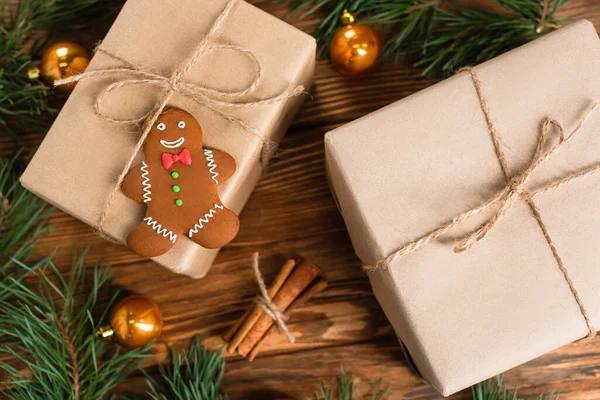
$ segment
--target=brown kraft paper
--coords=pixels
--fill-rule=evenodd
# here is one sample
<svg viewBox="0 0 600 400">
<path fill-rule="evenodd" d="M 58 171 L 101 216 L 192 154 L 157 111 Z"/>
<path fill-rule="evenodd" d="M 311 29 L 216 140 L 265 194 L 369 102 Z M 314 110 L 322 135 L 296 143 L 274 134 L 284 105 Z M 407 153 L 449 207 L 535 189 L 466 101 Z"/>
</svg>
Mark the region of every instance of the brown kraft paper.
<svg viewBox="0 0 600 400">
<path fill-rule="evenodd" d="M 588 328 L 581 311 L 527 202 L 518 199 L 481 242 L 467 251 L 454 253 L 455 241 L 477 228 L 496 211 L 494 207 L 413 253 L 369 275 L 373 290 L 385 313 L 425 380 L 446 396 L 588 335 Z M 329 178 L 358 256 L 365 265 L 371 265 L 458 215 L 480 205 L 506 186 L 472 77 L 464 72 L 331 132 L 326 135 L 326 158 Z M 516 176 L 529 165 L 545 120 L 554 119 L 570 134 L 592 102 L 600 100 L 600 42 L 592 24 L 582 20 L 476 67 L 509 169 Z M 600 174 L 594 174 L 534 197 L 544 223 L 595 329 L 600 325 L 600 276 L 598 272 L 600 223 Z M 594 111 L 573 140 L 534 172 L 526 185 L 531 191 L 600 161 L 600 111 Z M 551 143 L 556 143 L 558 132 L 553 130 Z"/>
<path fill-rule="evenodd" d="M 21 179 L 23 186 L 57 207 L 96 228 L 110 192 L 134 147 L 140 130 L 124 127 L 98 117 L 94 112 L 93 105 L 99 93 L 110 84 L 127 76 L 89 78 L 78 83 Z M 194 0 L 128 0 L 102 44 L 103 49 L 119 55 L 130 62 L 167 76 L 189 57 L 224 8 L 227 0 L 212 0 L 199 3 Z M 262 76 L 256 89 L 241 100 L 261 99 L 273 96 L 291 86 L 310 86 L 314 71 L 315 43 L 313 38 L 278 19 L 242 1 L 238 1 L 218 32 L 215 41 L 220 44 L 234 44 L 252 52 L 261 62 Z M 218 190 L 224 205 L 239 214 L 263 172 L 260 162 L 263 143 L 259 138 L 192 100 L 176 93 L 167 105 L 189 111 L 200 123 L 204 133 L 204 147 L 226 151 L 236 159 L 236 173 Z M 212 49 L 201 57 L 183 80 L 188 83 L 232 91 L 245 87 L 255 77 L 254 65 L 240 52 L 224 49 Z M 234 117 L 259 128 L 267 139 L 279 142 L 305 97 L 301 95 L 286 100 L 258 107 L 228 109 Z M 136 118 L 147 112 L 165 91 L 152 85 L 133 85 L 112 94 L 102 104 L 102 112 L 116 118 Z M 171 251 L 152 260 L 171 270 L 198 278 L 206 274 L 219 250 L 206 250 L 183 236 Z M 144 206 L 128 199 L 120 191 L 115 198 L 103 228 L 108 235 L 123 243 L 129 231 L 140 222 L 144 212 Z M 121 67 L 119 62 L 100 52 L 95 55 L 87 70 L 94 70 Z"/>
</svg>

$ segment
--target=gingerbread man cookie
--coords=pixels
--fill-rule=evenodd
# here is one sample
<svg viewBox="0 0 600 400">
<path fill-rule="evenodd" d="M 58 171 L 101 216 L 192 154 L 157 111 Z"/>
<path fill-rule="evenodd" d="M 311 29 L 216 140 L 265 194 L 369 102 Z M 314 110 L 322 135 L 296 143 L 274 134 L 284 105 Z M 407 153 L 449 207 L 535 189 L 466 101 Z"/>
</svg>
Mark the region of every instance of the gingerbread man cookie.
<svg viewBox="0 0 600 400">
<path fill-rule="evenodd" d="M 142 256 L 153 257 L 164 254 L 173 247 L 183 233 L 196 243 L 206 248 L 219 248 L 230 242 L 236 235 L 239 229 L 239 221 L 235 213 L 223 206 L 217 191 L 218 185 L 232 176 L 236 168 L 235 159 L 223 151 L 203 149 L 202 144 L 202 129 L 194 117 L 187 112 L 179 109 L 171 109 L 161 115 L 151 130 L 144 144 L 145 161 L 130 170 L 123 181 L 122 190 L 125 195 L 134 200 L 146 204 L 146 213 L 141 223 L 130 232 L 127 238 L 128 247 Z"/>
</svg>

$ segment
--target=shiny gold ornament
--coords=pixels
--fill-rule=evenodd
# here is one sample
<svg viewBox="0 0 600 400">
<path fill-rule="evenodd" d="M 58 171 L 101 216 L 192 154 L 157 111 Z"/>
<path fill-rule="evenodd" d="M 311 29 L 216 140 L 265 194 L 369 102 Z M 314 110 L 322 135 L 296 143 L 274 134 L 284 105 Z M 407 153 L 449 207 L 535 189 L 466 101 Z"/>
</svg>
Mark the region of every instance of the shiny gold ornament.
<svg viewBox="0 0 600 400">
<path fill-rule="evenodd" d="M 96 336 L 108 339 L 113 338 L 120 344 L 125 347 L 130 349 L 144 346 L 159 337 L 162 331 L 163 323 L 162 314 L 157 304 L 148 297 L 139 295 L 131 295 L 121 300 L 112 310 L 109 321 L 109 325 L 101 327 L 96 334 Z"/>
<path fill-rule="evenodd" d="M 330 55 L 333 66 L 341 73 L 348 76 L 361 76 L 367 74 L 378 66 L 381 56 L 381 42 L 375 31 L 369 25 L 354 24 L 355 17 L 345 9 L 341 19 L 345 26 L 338 29 L 333 38 L 330 45 Z"/>
<path fill-rule="evenodd" d="M 27 72 L 30 78 L 35 77 L 36 73 L 50 86 L 54 86 L 54 82 L 59 79 L 66 78 L 84 72 L 90 61 L 91 56 L 89 51 L 85 48 L 77 44 L 69 42 L 58 42 L 45 50 L 42 56 L 39 68 L 37 71 L 33 68 Z M 65 94 L 70 94 L 75 87 L 75 83 L 61 86 L 55 88 L 56 91 Z"/>
</svg>

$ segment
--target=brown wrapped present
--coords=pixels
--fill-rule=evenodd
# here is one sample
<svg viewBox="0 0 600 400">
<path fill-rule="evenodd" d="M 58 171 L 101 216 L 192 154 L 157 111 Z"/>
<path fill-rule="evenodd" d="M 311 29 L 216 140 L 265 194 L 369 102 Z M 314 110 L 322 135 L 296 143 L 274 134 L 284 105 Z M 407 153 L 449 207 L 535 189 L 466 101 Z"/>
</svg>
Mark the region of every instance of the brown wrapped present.
<svg viewBox="0 0 600 400">
<path fill-rule="evenodd" d="M 600 42 L 592 24 L 583 20 L 442 82 L 332 132 L 326 135 L 326 157 L 330 181 L 357 253 L 368 271 L 377 299 L 422 376 L 446 396 L 573 341 L 593 336 L 600 323 L 600 248 L 596 241 L 600 231 L 600 111 L 596 110 L 600 94 Z"/>
<path fill-rule="evenodd" d="M 276 18 L 242 1 L 232 0 L 213 0 L 200 3 L 193 0 L 128 0 L 88 68 L 85 75 L 77 85 L 21 179 L 25 187 L 54 205 L 123 243 L 128 232 L 142 220 L 145 206 L 127 198 L 119 189 L 112 193 L 137 146 L 143 127 L 120 122 L 124 120 L 136 120 L 157 110 L 165 98 L 167 108 L 174 107 L 188 111 L 202 126 L 205 147 L 226 152 L 233 156 L 237 167 L 235 173 L 218 191 L 223 205 L 236 213 L 240 212 L 263 173 L 263 163 L 268 160 L 273 143 L 279 142 L 305 97 L 298 89 L 310 86 L 314 72 L 315 43 L 313 38 Z M 219 251 L 204 249 L 182 235 L 171 250 L 153 260 L 174 271 L 194 277 L 203 277 Z M 132 165 L 138 164 L 143 157 L 140 153 Z"/>
</svg>

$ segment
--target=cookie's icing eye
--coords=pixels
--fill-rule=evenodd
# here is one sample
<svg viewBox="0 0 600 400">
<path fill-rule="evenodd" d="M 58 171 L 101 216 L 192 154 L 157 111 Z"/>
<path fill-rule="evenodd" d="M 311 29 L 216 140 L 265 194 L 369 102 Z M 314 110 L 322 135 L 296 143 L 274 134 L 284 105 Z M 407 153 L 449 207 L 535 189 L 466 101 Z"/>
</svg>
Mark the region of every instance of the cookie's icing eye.
<svg viewBox="0 0 600 400">
<path fill-rule="evenodd" d="M 179 121 L 178 126 L 180 128 L 184 128 L 186 124 L 185 123 L 184 121 Z"/>
<path fill-rule="evenodd" d="M 157 125 L 157 129 L 161 131 L 164 131 L 166 129 L 166 125 L 164 123 L 160 123 Z"/>
</svg>

